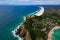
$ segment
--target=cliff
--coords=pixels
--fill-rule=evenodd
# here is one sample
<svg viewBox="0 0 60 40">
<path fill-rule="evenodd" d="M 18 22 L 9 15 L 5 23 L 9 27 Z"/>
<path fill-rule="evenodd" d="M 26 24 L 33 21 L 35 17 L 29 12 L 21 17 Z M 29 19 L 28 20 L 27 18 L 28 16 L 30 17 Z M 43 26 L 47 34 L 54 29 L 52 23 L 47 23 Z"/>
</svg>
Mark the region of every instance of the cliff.
<svg viewBox="0 0 60 40">
<path fill-rule="evenodd" d="M 18 28 L 15 34 L 20 36 L 18 37 L 25 38 L 22 40 L 31 40 L 30 34 L 28 30 L 26 29 L 24 24 L 22 25 L 21 25 L 19 29 Z"/>
</svg>

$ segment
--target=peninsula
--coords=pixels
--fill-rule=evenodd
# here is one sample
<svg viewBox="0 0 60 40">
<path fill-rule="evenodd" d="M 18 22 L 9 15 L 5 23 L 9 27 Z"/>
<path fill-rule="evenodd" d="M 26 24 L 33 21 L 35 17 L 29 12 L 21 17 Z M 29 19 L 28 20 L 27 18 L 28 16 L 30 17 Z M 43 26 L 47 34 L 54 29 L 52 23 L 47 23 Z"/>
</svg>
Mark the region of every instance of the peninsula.
<svg viewBox="0 0 60 40">
<path fill-rule="evenodd" d="M 60 9 L 57 9 L 53 7 L 54 8 L 45 8 L 45 10 L 42 6 L 41 8 L 41 11 L 40 11 L 33 15 L 30 15 L 26 16 L 26 21 L 19 27 L 15 33 L 17 35 L 22 38 L 24 39 L 22 40 L 52 40 L 51 37 L 52 34 L 51 33 L 56 29 L 60 28 Z"/>
</svg>

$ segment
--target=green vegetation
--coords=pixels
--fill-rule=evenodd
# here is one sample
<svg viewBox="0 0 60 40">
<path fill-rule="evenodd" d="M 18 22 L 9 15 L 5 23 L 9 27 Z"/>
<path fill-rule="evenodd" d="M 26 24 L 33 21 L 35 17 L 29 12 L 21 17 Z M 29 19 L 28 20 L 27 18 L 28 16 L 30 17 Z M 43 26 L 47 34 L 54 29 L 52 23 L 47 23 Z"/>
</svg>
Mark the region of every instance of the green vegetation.
<svg viewBox="0 0 60 40">
<path fill-rule="evenodd" d="M 57 12 L 55 8 L 54 10 L 52 9 L 46 9 L 46 10 L 42 16 L 35 16 L 26 20 L 24 24 L 26 29 L 30 32 L 31 38 L 33 40 L 47 40 L 48 37 L 47 36 L 48 33 L 54 26 L 59 25 L 60 25 L 60 13 L 58 8 Z"/>
</svg>

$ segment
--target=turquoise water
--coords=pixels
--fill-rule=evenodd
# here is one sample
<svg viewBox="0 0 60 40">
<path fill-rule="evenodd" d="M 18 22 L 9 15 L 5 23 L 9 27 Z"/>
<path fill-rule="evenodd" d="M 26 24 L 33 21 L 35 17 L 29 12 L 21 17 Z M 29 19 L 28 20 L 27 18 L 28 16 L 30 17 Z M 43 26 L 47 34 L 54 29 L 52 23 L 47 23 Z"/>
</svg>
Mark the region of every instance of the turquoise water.
<svg viewBox="0 0 60 40">
<path fill-rule="evenodd" d="M 14 37 L 12 33 L 12 32 L 18 25 L 24 21 L 23 18 L 25 16 L 29 14 L 31 14 L 36 11 L 40 9 L 38 6 L 24 6 L 12 5 L 0 5 L 0 40 L 18 40 L 18 38 Z"/>
<path fill-rule="evenodd" d="M 54 29 L 54 33 L 52 35 L 52 40 L 60 40 L 60 29 L 56 29 L 55 31 Z"/>
</svg>

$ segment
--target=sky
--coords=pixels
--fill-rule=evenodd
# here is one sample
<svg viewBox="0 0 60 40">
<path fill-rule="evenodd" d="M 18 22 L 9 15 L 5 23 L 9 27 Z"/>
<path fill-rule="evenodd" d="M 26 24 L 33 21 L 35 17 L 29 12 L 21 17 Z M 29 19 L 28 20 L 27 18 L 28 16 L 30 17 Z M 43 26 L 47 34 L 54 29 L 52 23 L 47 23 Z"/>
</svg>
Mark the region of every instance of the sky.
<svg viewBox="0 0 60 40">
<path fill-rule="evenodd" d="M 0 0 L 0 5 L 5 5 L 3 4 L 12 5 L 60 5 L 60 0 Z"/>
</svg>

